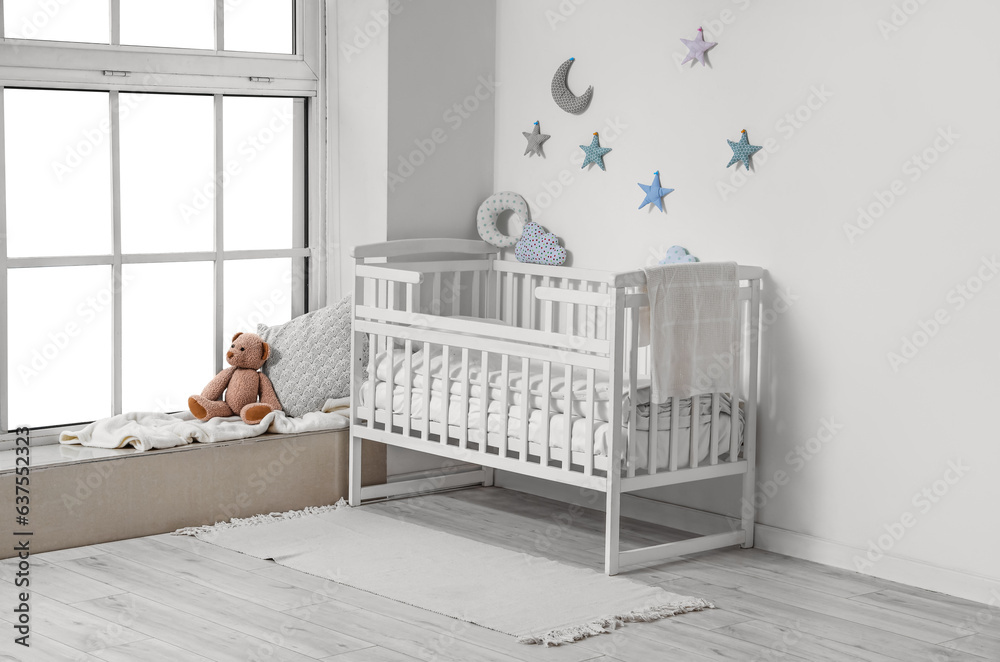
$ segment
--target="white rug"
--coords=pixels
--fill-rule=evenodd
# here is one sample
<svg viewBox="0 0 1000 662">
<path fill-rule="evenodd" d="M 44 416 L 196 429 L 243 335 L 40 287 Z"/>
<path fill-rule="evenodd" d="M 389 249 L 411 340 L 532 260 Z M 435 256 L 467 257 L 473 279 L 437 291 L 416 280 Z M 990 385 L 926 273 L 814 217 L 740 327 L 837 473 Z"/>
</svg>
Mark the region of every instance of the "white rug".
<svg viewBox="0 0 1000 662">
<path fill-rule="evenodd" d="M 662 589 L 490 545 L 401 521 L 364 507 L 350 508 L 342 505 L 251 518 L 176 532 L 261 559 L 272 559 L 279 564 L 387 598 L 517 637 L 522 643 L 558 645 L 613 631 L 626 623 L 648 621 L 713 607 L 707 600 L 672 593 Z"/>
</svg>

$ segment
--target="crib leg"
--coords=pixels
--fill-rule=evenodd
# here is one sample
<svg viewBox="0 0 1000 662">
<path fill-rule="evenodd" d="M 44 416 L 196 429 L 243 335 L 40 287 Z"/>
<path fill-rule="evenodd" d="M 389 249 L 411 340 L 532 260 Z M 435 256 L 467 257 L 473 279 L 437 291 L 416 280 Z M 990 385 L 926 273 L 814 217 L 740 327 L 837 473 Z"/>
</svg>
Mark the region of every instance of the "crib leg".
<svg viewBox="0 0 1000 662">
<path fill-rule="evenodd" d="M 350 441 L 349 458 L 349 493 L 348 498 L 350 506 L 359 506 L 361 502 L 361 473 L 362 441 L 361 437 L 352 436 Z"/>
<path fill-rule="evenodd" d="M 755 510 L 755 470 L 752 463 L 743 477 L 743 491 L 741 509 L 742 529 L 745 535 L 745 539 L 741 546 L 743 548 L 752 548 L 754 544 Z"/>
<path fill-rule="evenodd" d="M 617 480 L 610 479 L 607 486 L 606 501 L 605 566 L 605 573 L 610 576 L 618 574 L 619 570 L 620 507 L 620 485 Z"/>
<path fill-rule="evenodd" d="M 494 486 L 494 469 L 489 467 L 484 466 L 482 469 L 484 478 L 482 483 L 484 487 L 490 487 Z"/>
</svg>

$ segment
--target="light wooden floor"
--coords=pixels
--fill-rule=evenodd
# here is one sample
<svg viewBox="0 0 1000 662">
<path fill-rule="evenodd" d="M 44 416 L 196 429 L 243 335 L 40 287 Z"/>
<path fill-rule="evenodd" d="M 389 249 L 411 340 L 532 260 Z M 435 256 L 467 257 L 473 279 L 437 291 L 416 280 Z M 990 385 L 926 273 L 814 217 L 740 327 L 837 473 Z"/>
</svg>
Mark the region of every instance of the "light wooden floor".
<svg viewBox="0 0 1000 662">
<path fill-rule="evenodd" d="M 13 628 L 1 625 L 0 661 L 79 662 L 288 661 L 365 662 L 554 660 L 559 662 L 680 660 L 907 661 L 1000 660 L 1000 611 L 978 604 L 761 551 L 735 549 L 709 553 L 629 573 L 630 577 L 671 590 L 712 599 L 719 609 L 638 625 L 569 646 L 548 649 L 517 644 L 512 638 L 187 538 L 158 536 L 38 555 L 32 559 L 32 650 L 27 654 L 11 642 Z M 579 565 L 600 568 L 603 550 L 603 516 L 590 511 L 575 515 L 566 505 L 492 487 L 368 506 L 422 525 Z M 678 539 L 675 532 L 636 522 L 627 522 L 623 536 L 625 546 Z M 0 619 L 13 621 L 12 561 L 1 562 Z"/>
</svg>

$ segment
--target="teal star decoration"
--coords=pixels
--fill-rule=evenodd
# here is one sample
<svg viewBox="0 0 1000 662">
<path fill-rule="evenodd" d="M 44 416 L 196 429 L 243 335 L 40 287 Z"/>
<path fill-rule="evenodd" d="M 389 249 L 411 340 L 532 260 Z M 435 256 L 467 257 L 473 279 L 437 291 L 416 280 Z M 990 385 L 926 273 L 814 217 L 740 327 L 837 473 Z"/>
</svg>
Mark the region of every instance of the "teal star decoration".
<svg viewBox="0 0 1000 662">
<path fill-rule="evenodd" d="M 595 163 L 600 167 L 602 171 L 606 170 L 603 159 L 606 154 L 613 150 L 610 148 L 604 148 L 600 146 L 598 133 L 594 132 L 592 141 L 590 145 L 580 145 L 580 148 L 584 150 L 586 157 L 581 168 L 585 168 L 589 163 Z"/>
<path fill-rule="evenodd" d="M 638 186 L 645 191 L 646 196 L 639 208 L 640 209 L 644 208 L 647 204 L 652 203 L 663 212 L 663 206 L 662 197 L 674 191 L 674 189 L 661 187 L 660 180 L 660 173 L 656 170 L 652 183 L 649 185 L 638 183 Z"/>
<path fill-rule="evenodd" d="M 727 168 L 737 162 L 742 161 L 746 169 L 749 170 L 749 166 L 752 155 L 763 147 L 750 145 L 747 132 L 745 129 L 741 131 L 742 135 L 740 142 L 734 142 L 727 139 L 729 145 L 733 151 L 733 156 L 727 165 Z"/>
</svg>

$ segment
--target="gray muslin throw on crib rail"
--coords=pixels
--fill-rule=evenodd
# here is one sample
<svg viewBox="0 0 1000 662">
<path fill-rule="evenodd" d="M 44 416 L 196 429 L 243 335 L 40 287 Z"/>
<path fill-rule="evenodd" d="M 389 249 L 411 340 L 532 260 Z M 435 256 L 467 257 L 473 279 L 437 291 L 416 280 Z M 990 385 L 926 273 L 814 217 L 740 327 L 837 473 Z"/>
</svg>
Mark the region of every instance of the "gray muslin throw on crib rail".
<svg viewBox="0 0 1000 662">
<path fill-rule="evenodd" d="M 736 262 L 721 263 L 695 263 L 657 266 L 644 269 L 649 299 L 649 341 L 651 354 L 652 400 L 659 403 L 670 397 L 688 397 L 699 394 L 717 392 L 735 392 L 735 351 L 738 346 L 738 283 Z"/>
</svg>

